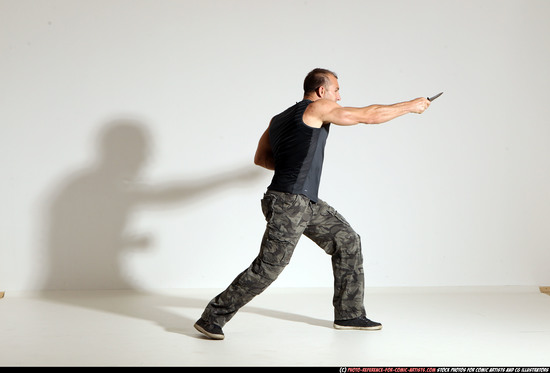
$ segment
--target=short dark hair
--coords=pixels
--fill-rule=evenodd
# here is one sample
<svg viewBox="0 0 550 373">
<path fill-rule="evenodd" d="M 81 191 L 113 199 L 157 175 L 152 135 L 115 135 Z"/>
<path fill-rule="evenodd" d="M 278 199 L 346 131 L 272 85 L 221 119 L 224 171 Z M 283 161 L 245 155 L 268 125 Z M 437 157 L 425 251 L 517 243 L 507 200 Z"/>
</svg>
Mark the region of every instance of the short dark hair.
<svg viewBox="0 0 550 373">
<path fill-rule="evenodd" d="M 316 68 L 310 72 L 309 72 L 304 81 L 303 87 L 304 89 L 304 94 L 308 94 L 312 92 L 315 92 L 318 88 L 322 86 L 326 86 L 329 82 L 328 76 L 331 75 L 338 79 L 338 76 L 333 72 L 329 70 L 321 68 Z"/>
</svg>

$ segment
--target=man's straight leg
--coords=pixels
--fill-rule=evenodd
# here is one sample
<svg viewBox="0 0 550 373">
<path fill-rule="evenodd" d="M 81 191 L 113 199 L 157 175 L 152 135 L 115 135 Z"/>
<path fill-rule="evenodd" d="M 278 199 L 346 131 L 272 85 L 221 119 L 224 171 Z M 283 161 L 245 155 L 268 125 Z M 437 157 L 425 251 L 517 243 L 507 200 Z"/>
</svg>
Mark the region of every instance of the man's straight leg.
<svg viewBox="0 0 550 373">
<path fill-rule="evenodd" d="M 222 327 L 235 315 L 238 310 L 263 291 L 274 281 L 287 265 L 311 215 L 309 207 L 309 199 L 299 195 L 268 191 L 262 200 L 262 210 L 267 221 L 267 225 L 262 241 L 260 252 L 258 256 L 247 269 L 237 276 L 228 288 L 214 298 L 207 306 L 201 317 L 205 322 Z"/>
</svg>

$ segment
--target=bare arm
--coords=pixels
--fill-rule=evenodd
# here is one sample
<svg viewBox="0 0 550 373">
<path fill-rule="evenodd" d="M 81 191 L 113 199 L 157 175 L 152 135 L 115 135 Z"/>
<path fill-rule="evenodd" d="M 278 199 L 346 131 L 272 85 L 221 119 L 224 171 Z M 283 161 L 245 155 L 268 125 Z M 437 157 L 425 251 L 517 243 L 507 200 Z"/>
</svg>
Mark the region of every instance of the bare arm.
<svg viewBox="0 0 550 373">
<path fill-rule="evenodd" d="M 272 150 L 269 139 L 269 126 L 262 135 L 259 141 L 257 149 L 255 155 L 254 159 L 254 163 L 259 166 L 263 167 L 269 170 L 275 170 L 275 164 L 273 155 Z"/>
<path fill-rule="evenodd" d="M 386 122 L 408 113 L 415 113 L 419 114 L 425 111 L 429 107 L 430 103 L 427 99 L 422 97 L 409 101 L 388 105 L 372 105 L 360 108 L 348 107 L 343 107 L 332 101 L 323 99 L 316 101 L 310 105 L 304 114 L 304 122 L 313 127 L 319 127 L 324 123 L 331 123 L 344 126 L 362 123 L 367 124 L 378 124 Z"/>
</svg>

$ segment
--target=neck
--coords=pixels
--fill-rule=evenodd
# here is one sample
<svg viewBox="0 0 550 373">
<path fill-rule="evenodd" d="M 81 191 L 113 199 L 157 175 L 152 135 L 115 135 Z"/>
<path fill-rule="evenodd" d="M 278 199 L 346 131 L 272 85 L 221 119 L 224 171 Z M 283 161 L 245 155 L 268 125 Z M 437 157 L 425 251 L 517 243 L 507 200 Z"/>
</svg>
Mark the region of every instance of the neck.
<svg viewBox="0 0 550 373">
<path fill-rule="evenodd" d="M 321 98 L 321 97 L 317 96 L 319 95 L 313 94 L 305 94 L 303 98 L 304 100 L 308 100 L 315 101 Z"/>
</svg>

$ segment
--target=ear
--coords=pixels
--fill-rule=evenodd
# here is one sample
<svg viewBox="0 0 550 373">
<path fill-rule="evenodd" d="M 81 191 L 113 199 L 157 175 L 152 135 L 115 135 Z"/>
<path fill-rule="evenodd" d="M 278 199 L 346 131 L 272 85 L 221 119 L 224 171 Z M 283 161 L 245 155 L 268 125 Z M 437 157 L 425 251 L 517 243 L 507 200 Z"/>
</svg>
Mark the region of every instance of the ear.
<svg viewBox="0 0 550 373">
<path fill-rule="evenodd" d="M 323 86 L 319 86 L 321 87 L 317 88 L 316 93 L 319 98 L 324 98 L 325 92 L 326 94 L 326 88 Z"/>
</svg>

